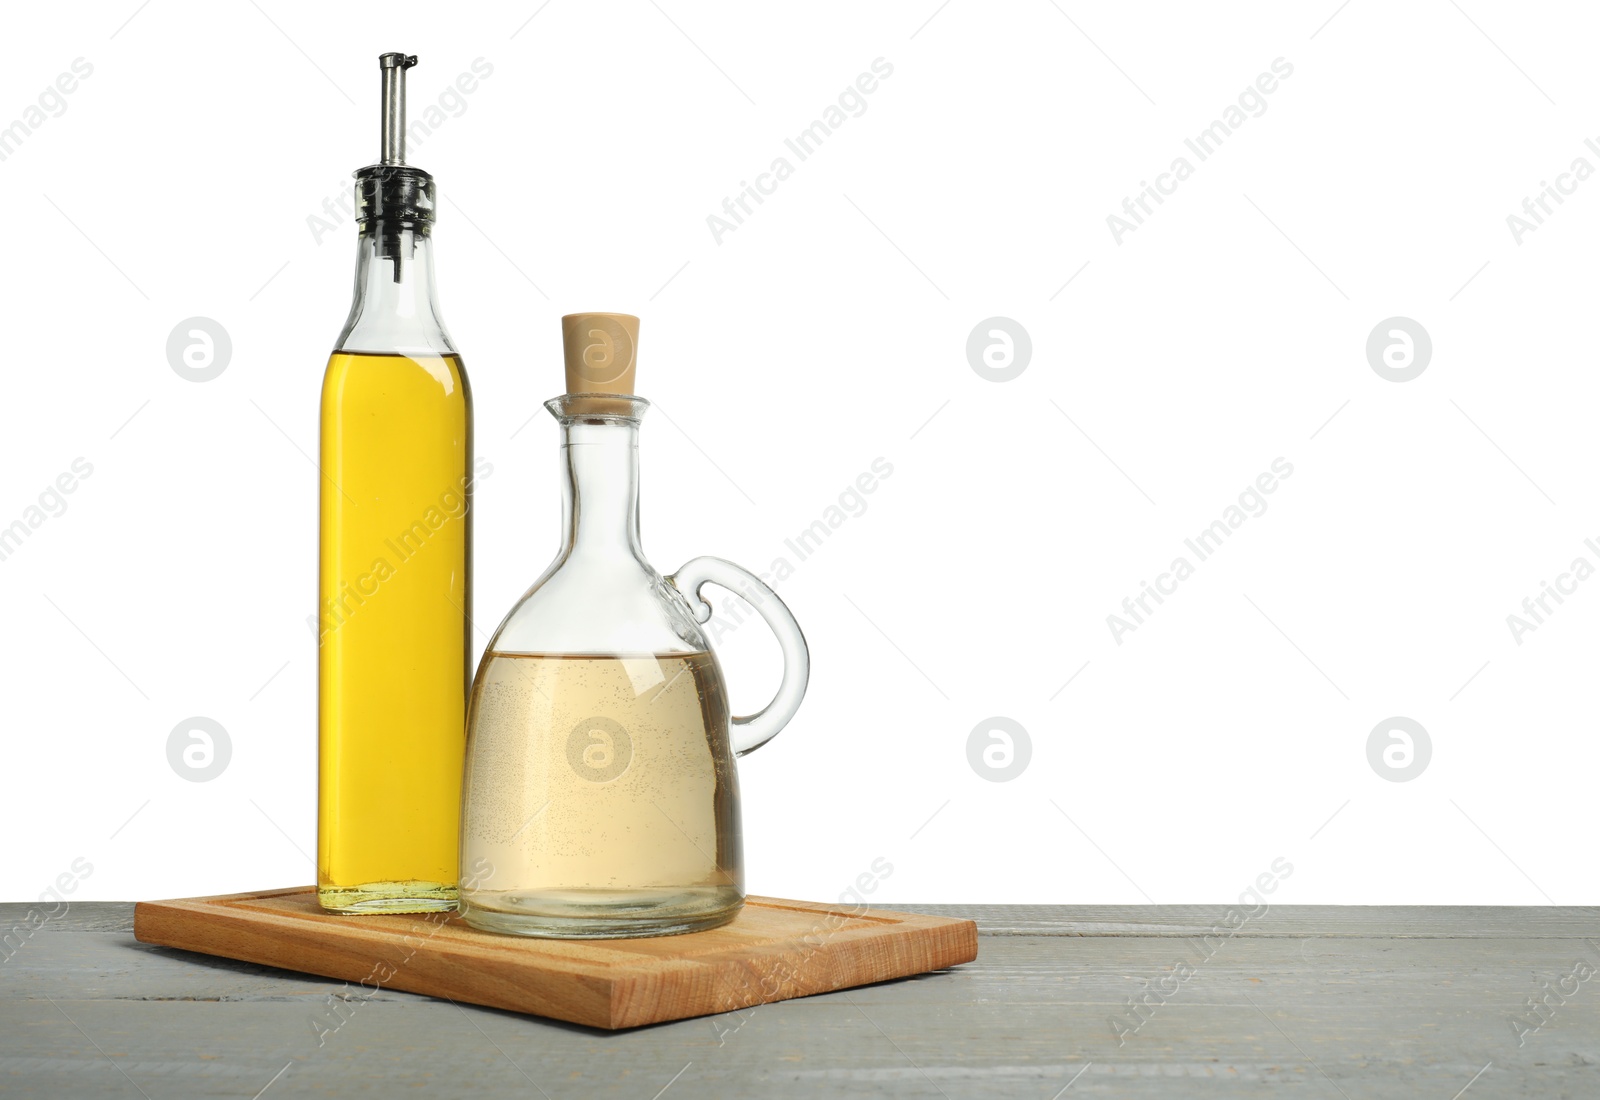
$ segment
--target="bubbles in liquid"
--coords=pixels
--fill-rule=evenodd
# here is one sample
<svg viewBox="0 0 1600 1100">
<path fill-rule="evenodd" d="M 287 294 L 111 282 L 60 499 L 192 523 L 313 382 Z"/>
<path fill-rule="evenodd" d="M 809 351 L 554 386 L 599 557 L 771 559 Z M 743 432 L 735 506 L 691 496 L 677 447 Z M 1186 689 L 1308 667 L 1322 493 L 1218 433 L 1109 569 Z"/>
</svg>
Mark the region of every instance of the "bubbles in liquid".
<svg viewBox="0 0 1600 1100">
<path fill-rule="evenodd" d="M 498 930 L 561 935 L 645 934 L 721 923 L 742 903 L 743 882 L 736 771 L 728 738 L 728 708 L 714 656 L 706 652 L 633 656 L 537 655 L 490 652 L 475 686 L 469 713 L 467 774 L 462 827 L 463 911 L 472 923 Z"/>
</svg>

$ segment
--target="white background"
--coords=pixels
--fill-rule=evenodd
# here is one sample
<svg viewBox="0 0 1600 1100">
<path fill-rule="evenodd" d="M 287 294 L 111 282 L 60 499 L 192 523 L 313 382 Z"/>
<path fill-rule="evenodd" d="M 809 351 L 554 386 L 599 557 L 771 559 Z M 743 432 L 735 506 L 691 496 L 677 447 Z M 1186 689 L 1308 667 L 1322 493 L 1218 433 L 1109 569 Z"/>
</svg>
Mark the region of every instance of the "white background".
<svg viewBox="0 0 1600 1100">
<path fill-rule="evenodd" d="M 318 242 L 307 221 L 378 153 L 378 52 L 413 50 L 412 120 L 481 57 L 494 71 L 413 154 L 444 195 L 435 235 L 443 306 L 475 386 L 479 451 L 495 468 L 477 494 L 476 619 L 489 630 L 556 549 L 556 428 L 538 404 L 561 389 L 558 315 L 580 309 L 642 315 L 640 392 L 658 403 L 643 430 L 645 548 L 662 572 L 708 552 L 763 570 L 879 456 L 894 473 L 781 588 L 813 647 L 811 694 L 781 739 L 740 764 L 752 891 L 830 899 L 881 856 L 893 866 L 874 901 L 1223 902 L 1282 857 L 1294 866 L 1275 902 L 1592 903 L 1598 582 L 1588 582 L 1518 644 L 1505 619 L 1600 536 L 1592 489 L 1597 182 L 1586 182 L 1519 244 L 1505 220 L 1600 136 L 1597 14 L 1578 5 L 1405 4 L 1088 5 L 1075 1 L 707 6 L 680 0 L 502 5 L 121 2 L 18 7 L 0 49 L 0 119 L 18 118 L 80 56 L 94 71 L 0 166 L 8 336 L 0 526 L 17 519 L 78 456 L 94 471 L 0 568 L 5 719 L 0 898 L 32 899 L 80 856 L 94 865 L 75 896 L 125 900 L 309 883 L 315 842 L 315 453 L 320 372 L 348 307 L 355 232 L 348 221 Z M 1254 517 L 1120 645 L 1105 621 L 1280 456 L 1295 470 Z M 1106 221 L 1280 57 L 1294 73 L 1140 228 L 1117 242 Z M 716 241 L 706 221 L 880 57 L 894 74 L 734 232 Z M 226 327 L 234 354 L 220 378 L 198 385 L 168 367 L 168 333 L 197 314 Z M 1364 352 L 1374 326 L 1399 314 L 1427 328 L 1434 356 L 1415 381 L 1381 379 Z M 195 784 L 168 766 L 168 733 L 191 715 L 221 722 L 233 747 L 225 773 Z M 1433 757 L 1419 778 L 1393 783 L 1368 764 L 1368 733 L 1397 714 L 1427 728 Z M 1033 357 L 1016 380 L 996 384 L 968 365 L 968 333 L 994 315 L 1026 327 Z M 754 625 L 722 647 L 737 710 L 759 707 L 777 681 L 777 646 Z M 1027 729 L 1032 762 L 1011 782 L 986 780 L 968 763 L 968 734 L 993 715 Z"/>
</svg>

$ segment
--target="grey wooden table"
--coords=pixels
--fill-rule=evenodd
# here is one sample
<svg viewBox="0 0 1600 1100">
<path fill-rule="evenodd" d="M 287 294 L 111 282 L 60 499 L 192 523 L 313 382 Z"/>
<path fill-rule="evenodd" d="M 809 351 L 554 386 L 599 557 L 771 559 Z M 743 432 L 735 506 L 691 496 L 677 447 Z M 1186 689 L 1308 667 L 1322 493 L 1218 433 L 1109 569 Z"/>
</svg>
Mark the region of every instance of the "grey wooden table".
<svg viewBox="0 0 1600 1100">
<path fill-rule="evenodd" d="M 385 990 L 369 997 L 331 981 L 138 944 L 131 936 L 131 904 L 84 903 L 20 937 L 31 906 L 0 904 L 0 1092 L 9 1097 L 235 1097 L 477 1095 L 551 1098 L 876 1097 L 1021 1098 L 1267 1096 L 1481 1100 L 1500 1097 L 1600 1098 L 1600 910 L 1589 908 L 1276 907 L 1233 928 L 1225 907 L 919 906 L 915 910 L 974 917 L 981 928 L 978 962 L 918 978 L 622 1033 L 603 1032 Z"/>
</svg>

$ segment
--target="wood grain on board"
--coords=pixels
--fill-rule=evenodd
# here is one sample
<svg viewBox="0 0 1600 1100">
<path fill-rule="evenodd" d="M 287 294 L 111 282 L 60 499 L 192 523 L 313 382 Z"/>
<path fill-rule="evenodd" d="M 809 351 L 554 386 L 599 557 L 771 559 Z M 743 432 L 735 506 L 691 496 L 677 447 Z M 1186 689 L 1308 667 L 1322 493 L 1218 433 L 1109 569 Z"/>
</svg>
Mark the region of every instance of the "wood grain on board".
<svg viewBox="0 0 1600 1100">
<path fill-rule="evenodd" d="M 332 915 L 319 908 L 313 887 L 137 904 L 133 931 L 139 941 L 339 979 L 374 989 L 397 989 L 614 1030 L 717 1013 L 914 975 L 976 959 L 977 927 L 971 920 L 752 897 L 732 923 L 713 930 L 676 936 L 611 940 L 551 940 L 502 935 L 475 930 L 453 913 L 401 915 Z"/>
</svg>

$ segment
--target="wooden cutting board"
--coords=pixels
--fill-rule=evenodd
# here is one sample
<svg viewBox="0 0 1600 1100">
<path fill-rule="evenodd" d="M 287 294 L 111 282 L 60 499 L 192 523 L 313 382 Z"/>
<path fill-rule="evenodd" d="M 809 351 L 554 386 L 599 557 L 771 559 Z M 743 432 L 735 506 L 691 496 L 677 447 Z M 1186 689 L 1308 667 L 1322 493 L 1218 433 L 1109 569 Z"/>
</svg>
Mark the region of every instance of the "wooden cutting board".
<svg viewBox="0 0 1600 1100">
<path fill-rule="evenodd" d="M 614 1030 L 710 1014 L 907 976 L 975 960 L 978 951 L 974 921 L 750 896 L 736 920 L 714 930 L 666 937 L 608 940 L 553 940 L 501 935 L 475 930 L 453 913 L 402 915 L 331 915 L 320 909 L 312 886 L 235 895 L 138 903 L 135 912 L 135 936 L 139 941 L 361 983 L 367 990 L 398 989 Z"/>
</svg>

